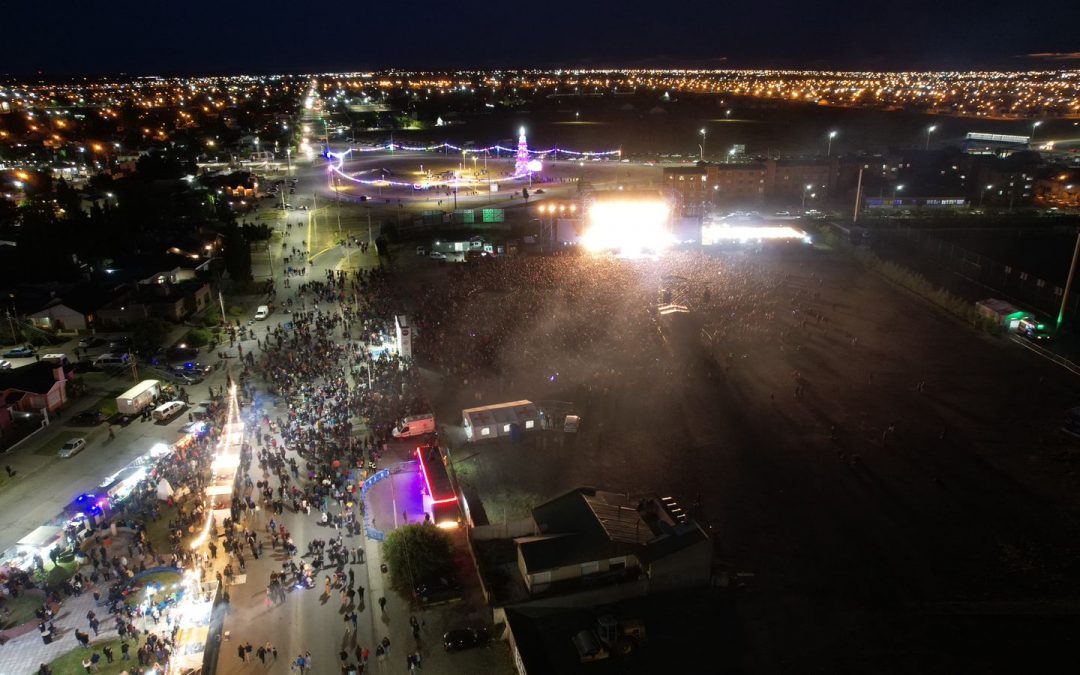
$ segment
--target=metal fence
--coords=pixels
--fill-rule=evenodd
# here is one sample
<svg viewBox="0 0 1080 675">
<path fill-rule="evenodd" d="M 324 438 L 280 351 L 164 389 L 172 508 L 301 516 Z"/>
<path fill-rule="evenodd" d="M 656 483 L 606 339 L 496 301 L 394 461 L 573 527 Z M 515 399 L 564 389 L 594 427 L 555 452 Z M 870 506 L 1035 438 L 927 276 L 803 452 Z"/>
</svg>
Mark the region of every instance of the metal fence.
<svg viewBox="0 0 1080 675">
<path fill-rule="evenodd" d="M 1057 316 L 1065 289 L 1056 283 L 1036 274 L 997 261 L 935 236 L 928 231 L 904 226 L 887 229 L 874 229 L 873 249 L 889 259 L 889 247 L 898 245 L 909 248 L 924 258 L 929 258 L 939 266 L 987 288 L 987 297 L 993 291 L 998 297 L 1033 308 L 1050 316 Z M 1075 321 L 1080 305 L 1080 295 L 1074 292 L 1065 313 L 1070 321 Z"/>
</svg>

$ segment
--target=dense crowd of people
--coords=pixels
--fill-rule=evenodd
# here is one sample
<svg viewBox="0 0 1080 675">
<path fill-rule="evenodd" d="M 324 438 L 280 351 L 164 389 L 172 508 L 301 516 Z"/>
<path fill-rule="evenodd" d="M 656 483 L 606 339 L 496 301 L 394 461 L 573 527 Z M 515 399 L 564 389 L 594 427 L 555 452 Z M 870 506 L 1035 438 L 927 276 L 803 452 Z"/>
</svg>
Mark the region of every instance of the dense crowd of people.
<svg viewBox="0 0 1080 675">
<path fill-rule="evenodd" d="M 423 286 L 414 311 L 418 337 L 416 348 L 420 358 L 465 384 L 485 377 L 498 377 L 502 385 L 513 389 L 515 377 L 529 378 L 526 389 L 539 399 L 546 385 L 582 398 L 590 391 L 640 387 L 673 375 L 670 361 L 656 358 L 666 349 L 658 308 L 672 304 L 688 306 L 727 341 L 760 340 L 780 307 L 783 278 L 763 266 L 739 257 L 714 257 L 702 253 L 670 252 L 658 260 L 636 261 L 605 257 L 561 256 L 497 258 L 468 266 L 457 266 L 436 284 Z"/>
</svg>

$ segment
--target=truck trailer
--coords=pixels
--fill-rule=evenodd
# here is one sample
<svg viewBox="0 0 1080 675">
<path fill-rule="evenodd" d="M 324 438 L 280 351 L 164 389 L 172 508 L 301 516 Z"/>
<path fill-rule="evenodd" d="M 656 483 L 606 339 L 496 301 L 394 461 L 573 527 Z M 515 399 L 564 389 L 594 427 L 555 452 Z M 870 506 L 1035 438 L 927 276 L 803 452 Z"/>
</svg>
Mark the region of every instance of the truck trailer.
<svg viewBox="0 0 1080 675">
<path fill-rule="evenodd" d="M 144 380 L 134 387 L 117 397 L 116 402 L 118 412 L 124 415 L 132 416 L 140 414 L 160 394 L 160 384 L 158 380 Z"/>
</svg>

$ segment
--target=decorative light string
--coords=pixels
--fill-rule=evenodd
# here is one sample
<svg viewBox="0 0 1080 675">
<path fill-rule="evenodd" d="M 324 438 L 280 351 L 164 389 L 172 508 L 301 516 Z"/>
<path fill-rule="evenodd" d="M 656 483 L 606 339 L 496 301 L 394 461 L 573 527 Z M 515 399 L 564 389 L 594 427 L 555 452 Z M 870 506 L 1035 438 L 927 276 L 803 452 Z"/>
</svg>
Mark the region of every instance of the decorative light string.
<svg viewBox="0 0 1080 675">
<path fill-rule="evenodd" d="M 501 178 L 463 180 L 457 176 L 452 179 L 415 183 L 389 180 L 385 178 L 373 179 L 364 179 L 346 173 L 343 169 L 345 157 L 352 153 L 389 152 L 396 150 L 411 152 L 434 152 L 451 150 L 466 155 L 489 154 L 493 151 L 497 154 L 505 153 L 509 156 L 517 155 L 523 152 L 529 155 L 546 158 L 552 155 L 557 158 L 560 153 L 567 157 L 584 158 L 621 156 L 621 149 L 605 151 L 580 151 L 568 150 L 555 147 L 545 150 L 535 150 L 522 147 L 515 149 L 494 145 L 481 148 L 466 148 L 445 142 L 439 144 L 424 146 L 411 146 L 398 143 L 388 143 L 380 146 L 352 147 L 340 153 L 327 150 L 324 156 L 329 160 L 328 170 L 353 183 L 365 185 L 384 185 L 420 189 L 443 186 L 457 187 L 461 185 L 492 184 L 516 180 L 528 175 L 528 173 L 518 170 L 512 175 Z"/>
</svg>

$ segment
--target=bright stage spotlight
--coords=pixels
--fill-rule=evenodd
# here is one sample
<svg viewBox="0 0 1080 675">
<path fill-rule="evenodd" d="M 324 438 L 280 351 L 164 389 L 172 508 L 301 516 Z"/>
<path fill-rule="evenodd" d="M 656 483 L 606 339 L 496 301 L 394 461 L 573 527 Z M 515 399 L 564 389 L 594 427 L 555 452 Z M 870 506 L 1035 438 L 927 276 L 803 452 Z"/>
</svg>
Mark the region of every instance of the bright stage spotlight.
<svg viewBox="0 0 1080 675">
<path fill-rule="evenodd" d="M 669 227 L 670 207 L 661 199 L 620 199 L 616 200 L 599 200 L 591 205 L 588 212 L 588 225 L 581 239 L 582 247 L 591 252 L 612 252 L 625 257 L 636 257 L 651 253 L 657 253 L 669 247 L 674 242 Z"/>
</svg>

